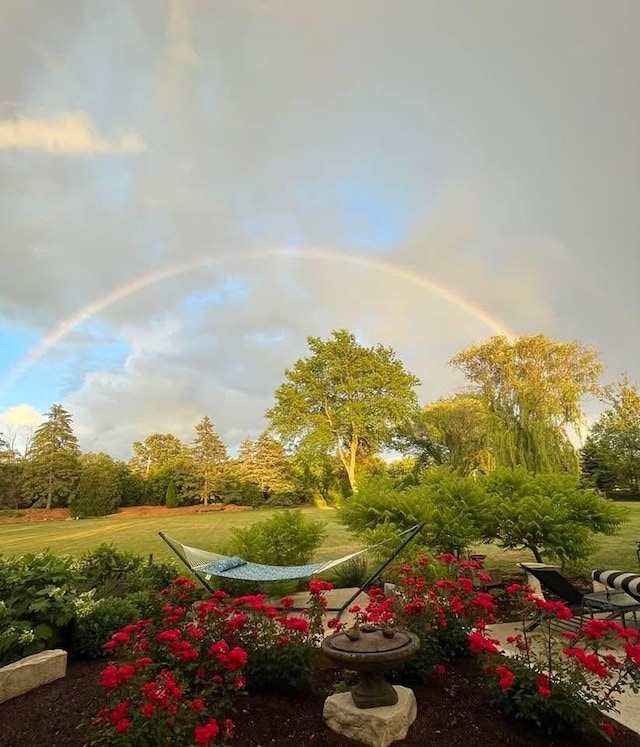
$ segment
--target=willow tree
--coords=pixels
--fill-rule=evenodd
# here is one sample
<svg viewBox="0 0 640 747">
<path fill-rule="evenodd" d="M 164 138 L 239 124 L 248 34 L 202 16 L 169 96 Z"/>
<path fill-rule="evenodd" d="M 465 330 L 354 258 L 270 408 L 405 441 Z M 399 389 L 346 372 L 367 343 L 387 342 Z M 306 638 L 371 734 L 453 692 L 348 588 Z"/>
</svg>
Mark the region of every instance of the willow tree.
<svg viewBox="0 0 640 747">
<path fill-rule="evenodd" d="M 598 394 L 602 365 L 596 351 L 577 342 L 560 342 L 538 335 L 521 337 L 513 341 L 501 336 L 492 337 L 486 342 L 466 348 L 451 359 L 450 364 L 462 372 L 470 384 L 472 391 L 483 399 L 490 415 L 487 425 L 489 441 L 496 465 L 511 468 L 522 467 L 531 472 L 576 472 L 578 468 L 577 456 L 569 438 L 571 428 L 579 432 L 583 424 L 582 400 L 585 396 Z"/>
<path fill-rule="evenodd" d="M 297 361 L 292 369 L 285 371 L 286 380 L 275 393 L 276 403 L 267 413 L 272 429 L 280 435 L 284 443 L 297 447 L 323 448 L 328 452 L 336 453 L 347 476 L 352 492 L 357 491 L 356 470 L 358 459 L 364 454 L 371 455 L 390 442 L 397 426 L 408 418 L 417 406 L 415 388 L 420 381 L 406 370 L 392 349 L 379 345 L 368 347 L 358 344 L 354 335 L 345 330 L 333 331 L 330 339 L 308 338 L 310 355 Z"/>
</svg>

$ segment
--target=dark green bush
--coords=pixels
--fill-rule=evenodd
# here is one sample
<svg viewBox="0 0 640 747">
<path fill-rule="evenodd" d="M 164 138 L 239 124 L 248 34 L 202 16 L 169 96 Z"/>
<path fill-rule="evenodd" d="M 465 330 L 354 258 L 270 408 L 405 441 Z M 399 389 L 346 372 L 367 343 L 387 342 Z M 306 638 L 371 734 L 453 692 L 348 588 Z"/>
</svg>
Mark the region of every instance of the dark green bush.
<svg viewBox="0 0 640 747">
<path fill-rule="evenodd" d="M 330 573 L 330 579 L 335 588 L 345 588 L 360 587 L 366 580 L 369 574 L 367 560 L 362 556 L 358 556 L 332 569 Z"/>
<path fill-rule="evenodd" d="M 78 488 L 69 501 L 69 508 L 71 517 L 81 517 L 102 516 L 115 513 L 120 505 L 121 495 L 121 485 L 117 475 L 111 467 L 97 463 L 85 465 L 82 469 L 78 483 Z"/>
<path fill-rule="evenodd" d="M 75 614 L 76 585 L 79 575 L 72 559 L 68 557 L 58 557 L 49 553 L 31 554 L 16 558 L 0 558 L 0 667 L 28 655 L 65 644 L 68 627 Z"/>
<path fill-rule="evenodd" d="M 103 598 L 98 600 L 88 599 L 83 603 L 77 605 L 76 617 L 73 628 L 71 644 L 75 654 L 86 658 L 100 658 L 106 655 L 103 645 L 114 634 L 126 625 L 137 621 L 140 617 L 140 611 L 135 603 L 128 598 Z"/>
</svg>

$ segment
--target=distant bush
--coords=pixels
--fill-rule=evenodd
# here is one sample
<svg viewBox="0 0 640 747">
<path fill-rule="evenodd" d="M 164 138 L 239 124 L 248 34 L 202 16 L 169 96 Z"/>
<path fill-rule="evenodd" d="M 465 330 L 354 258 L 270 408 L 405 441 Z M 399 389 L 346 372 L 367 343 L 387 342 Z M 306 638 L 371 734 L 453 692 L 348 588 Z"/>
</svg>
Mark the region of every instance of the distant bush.
<svg viewBox="0 0 640 747">
<path fill-rule="evenodd" d="M 97 463 L 84 466 L 81 472 L 76 493 L 69 499 L 69 509 L 71 517 L 78 517 L 82 518 L 94 516 L 102 516 L 115 513 L 120 505 L 121 493 L 121 486 L 120 481 L 112 468 L 103 464 Z"/>
<path fill-rule="evenodd" d="M 0 518 L 19 518 L 24 516 L 24 512 L 18 510 L 8 509 L 0 509 Z"/>
<path fill-rule="evenodd" d="M 331 581 L 335 588 L 347 588 L 360 587 L 366 580 L 368 576 L 368 565 L 366 560 L 363 556 L 359 556 L 350 560 L 335 567 L 330 574 Z"/>
<path fill-rule="evenodd" d="M 302 565 L 310 562 L 317 548 L 321 545 L 326 533 L 323 523 L 315 520 L 305 518 L 301 512 L 296 510 L 287 510 L 274 514 L 271 518 L 254 524 L 246 528 L 231 528 L 232 539 L 227 551 L 228 555 L 236 555 L 253 562 L 277 565 Z"/>
<path fill-rule="evenodd" d="M 179 504 L 178 501 L 178 497 L 175 483 L 171 480 L 167 487 L 165 499 L 165 504 L 167 508 L 177 508 Z"/>
</svg>

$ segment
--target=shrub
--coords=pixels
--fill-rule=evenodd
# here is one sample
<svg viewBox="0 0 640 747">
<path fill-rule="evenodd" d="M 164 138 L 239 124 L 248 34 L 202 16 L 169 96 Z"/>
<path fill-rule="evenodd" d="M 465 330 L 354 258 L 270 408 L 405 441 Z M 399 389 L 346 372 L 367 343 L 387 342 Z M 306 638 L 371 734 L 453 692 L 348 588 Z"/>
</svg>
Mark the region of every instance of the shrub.
<svg viewBox="0 0 640 747">
<path fill-rule="evenodd" d="M 117 474 L 111 466 L 100 463 L 84 465 L 79 478 L 77 491 L 71 497 L 69 501 L 70 516 L 83 518 L 94 516 L 103 516 L 116 512 L 120 504 L 121 494 L 121 485 Z"/>
<path fill-rule="evenodd" d="M 299 565 L 309 563 L 316 549 L 321 545 L 326 533 L 324 526 L 321 522 L 305 518 L 299 510 L 287 510 L 274 514 L 271 518 L 254 524 L 244 529 L 240 528 L 231 529 L 232 539 L 226 554 L 239 556 L 254 562 L 279 565 Z"/>
<path fill-rule="evenodd" d="M 350 560 L 335 567 L 331 572 L 331 580 L 335 588 L 346 588 L 359 587 L 367 580 L 368 574 L 368 565 L 366 560 L 363 556 L 359 556 Z"/>
<path fill-rule="evenodd" d="M 108 692 L 109 704 L 99 712 L 95 723 L 103 744 L 133 747 L 151 747 L 160 744 L 186 747 L 224 743 L 233 733 L 233 724 L 228 717 L 236 693 L 251 682 L 252 686 L 271 689 L 297 688 L 309 680 L 314 650 L 322 635 L 321 618 L 324 608 L 322 592 L 331 586 L 324 582 L 312 582 L 312 603 L 305 617 L 289 615 L 292 600 L 282 600 L 284 611 L 280 613 L 268 605 L 263 595 L 232 600 L 223 592 L 217 591 L 194 611 L 187 605 L 195 593 L 195 583 L 180 577 L 161 595 L 165 602 L 159 616 L 128 625 L 113 635 L 104 647 L 116 660 L 103 671 L 101 682 Z"/>
<path fill-rule="evenodd" d="M 104 544 L 83 554 L 78 563 L 78 568 L 84 579 L 83 590 L 97 589 L 96 598 L 112 596 L 124 596 L 132 592 L 141 591 L 147 592 L 158 591 L 167 587 L 176 574 L 176 567 L 172 564 L 159 564 L 153 563 L 139 555 L 120 551 L 112 544 Z"/>
<path fill-rule="evenodd" d="M 577 476 L 562 474 L 546 474 L 532 475 L 523 470 L 508 470 L 500 469 L 487 476 L 484 481 L 487 491 L 495 498 L 496 538 L 504 549 L 527 549 L 532 552 L 537 562 L 543 562 L 543 555 L 563 562 L 584 560 L 592 553 L 594 534 L 599 533 L 607 535 L 615 534 L 626 515 L 623 509 L 598 495 L 593 490 L 581 489 Z"/>
<path fill-rule="evenodd" d="M 505 641 L 514 648 L 514 656 L 503 658 L 500 640 L 489 637 L 483 627 L 469 634 L 472 652 L 482 655 L 496 702 L 512 717 L 543 727 L 550 734 L 563 732 L 586 736 L 595 734 L 610 737 L 613 731 L 611 725 L 602 721 L 601 712 L 616 711 L 616 700 L 623 690 L 629 688 L 637 693 L 640 688 L 640 631 L 624 628 L 616 621 L 591 619 L 576 632 L 563 632 L 564 639 L 553 636 L 554 619 L 571 619 L 572 613 L 563 603 L 544 600 L 533 595 L 531 589 L 515 584 L 506 590 L 520 599 L 523 612 L 523 630 Z M 527 633 L 525 623 L 529 610 L 543 615 L 536 634 Z"/>
<path fill-rule="evenodd" d="M 393 595 L 385 598 L 382 588 L 369 589 L 369 604 L 364 610 L 357 606 L 350 609 L 361 622 L 371 622 L 386 626 L 400 627 L 415 633 L 421 640 L 419 652 L 404 666 L 402 677 L 427 681 L 440 665 L 469 651 L 468 634 L 481 618 L 487 617 L 491 620 L 494 607 L 492 595 L 476 590 L 472 575 L 477 573 L 480 579 L 490 580 L 489 576 L 481 572 L 481 563 L 459 560 L 451 554 L 443 554 L 433 561 L 421 552 L 412 563 L 404 563 L 399 567 Z"/>
<path fill-rule="evenodd" d="M 77 655 L 89 658 L 100 658 L 106 656 L 104 645 L 111 636 L 126 625 L 134 622 L 140 618 L 140 611 L 132 599 L 124 598 L 105 598 L 94 600 L 93 595 L 89 593 L 81 596 L 76 600 L 76 613 L 72 636 L 72 648 Z"/>
<path fill-rule="evenodd" d="M 19 510 L 9 509 L 0 509 L 0 518 L 19 518 L 23 516 L 24 512 Z"/>
<path fill-rule="evenodd" d="M 472 477 L 462 477 L 444 468 L 427 471 L 418 485 L 400 488 L 387 477 L 373 479 L 362 486 L 358 493 L 345 502 L 339 512 L 340 520 L 368 544 L 372 544 L 419 523 L 425 524 L 422 536 L 425 543 L 436 552 L 450 552 L 458 555 L 475 542 L 491 540 L 495 533 L 494 499 Z M 395 539 L 396 547 L 401 543 L 402 539 Z"/>
<path fill-rule="evenodd" d="M 165 503 L 166 507 L 171 508 L 178 508 L 178 497 L 175 483 L 172 479 L 168 485 L 166 490 Z"/>
<path fill-rule="evenodd" d="M 76 595 L 77 570 L 70 557 L 59 557 L 46 553 L 26 555 L 18 558 L 0 558 L 0 667 L 25 656 L 64 644 L 68 626 L 75 613 L 74 602 Z"/>
</svg>

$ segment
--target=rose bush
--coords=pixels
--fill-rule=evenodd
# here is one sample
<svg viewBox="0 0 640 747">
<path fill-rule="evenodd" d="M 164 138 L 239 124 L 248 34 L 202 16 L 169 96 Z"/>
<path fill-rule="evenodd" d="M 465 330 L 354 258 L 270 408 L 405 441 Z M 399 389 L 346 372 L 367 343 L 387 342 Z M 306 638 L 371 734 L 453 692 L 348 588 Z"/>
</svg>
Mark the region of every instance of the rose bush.
<svg viewBox="0 0 640 747">
<path fill-rule="evenodd" d="M 323 633 L 321 620 L 326 605 L 323 592 L 331 586 L 325 582 L 312 582 L 310 605 L 298 615 L 292 614 L 293 599 L 281 599 L 280 610 L 268 604 L 265 595 L 253 595 L 232 599 L 223 591 L 214 592 L 208 600 L 192 605 L 196 585 L 188 579 L 179 577 L 162 596 L 164 602 L 159 617 L 144 619 L 126 626 L 112 636 L 104 646 L 114 661 L 102 671 L 101 683 L 107 692 L 108 703 L 97 715 L 94 722 L 99 744 L 133 747 L 205 745 L 222 744 L 233 734 L 232 712 L 237 693 L 248 687 L 278 689 L 296 688 L 309 682 L 312 670 L 314 653 Z"/>
<path fill-rule="evenodd" d="M 351 611 L 362 624 L 368 622 L 405 629 L 417 634 L 421 642 L 420 650 L 404 667 L 404 676 L 426 681 L 448 661 L 469 651 L 468 634 L 481 619 L 493 619 L 494 603 L 492 595 L 479 589 L 479 583 L 491 581 L 490 576 L 482 572 L 482 562 L 460 560 L 452 554 L 443 554 L 432 560 L 425 553 L 418 553 L 412 562 L 402 564 L 394 575 L 395 585 L 393 595 L 385 597 L 382 588 L 369 589 L 369 603 L 366 608 L 352 607 Z M 341 627 L 335 620 L 328 623 L 333 627 Z"/>
<path fill-rule="evenodd" d="M 615 712 L 620 693 L 626 688 L 638 693 L 640 686 L 640 631 L 625 628 L 613 620 L 590 619 L 576 631 L 566 631 L 559 637 L 554 621 L 572 619 L 572 611 L 560 602 L 547 601 L 535 596 L 531 588 L 515 584 L 506 590 L 519 601 L 522 611 L 522 631 L 501 642 L 488 634 L 485 624 L 481 623 L 468 635 L 472 652 L 482 656 L 496 702 L 512 717 L 533 723 L 551 733 L 600 734 L 609 739 L 614 733 L 613 726 L 603 720 L 601 712 Z M 526 633 L 526 624 L 532 611 L 540 615 L 540 623 L 535 633 Z M 504 656 L 504 650 L 511 650 L 512 656 Z"/>
</svg>

